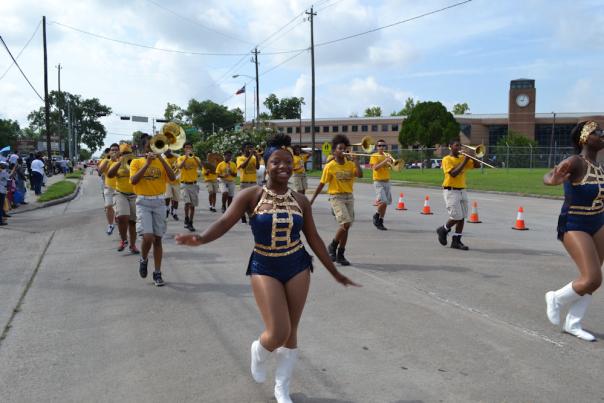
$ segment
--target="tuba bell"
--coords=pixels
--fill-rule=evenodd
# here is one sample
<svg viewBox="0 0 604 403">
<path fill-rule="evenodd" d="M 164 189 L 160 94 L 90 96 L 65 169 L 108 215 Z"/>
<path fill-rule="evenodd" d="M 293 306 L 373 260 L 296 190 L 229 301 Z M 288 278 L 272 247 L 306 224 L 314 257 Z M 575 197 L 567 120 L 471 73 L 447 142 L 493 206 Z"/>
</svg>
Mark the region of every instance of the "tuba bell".
<svg viewBox="0 0 604 403">
<path fill-rule="evenodd" d="M 168 144 L 169 148 L 174 151 L 181 149 L 186 141 L 186 135 L 183 128 L 175 122 L 168 122 L 162 126 L 160 133 L 166 137 Z"/>
<path fill-rule="evenodd" d="M 129 169 L 130 163 L 131 165 L 132 160 L 136 159 L 136 157 L 131 153 L 127 154 L 126 154 L 122 160 L 122 168 L 127 169 Z"/>
<path fill-rule="evenodd" d="M 162 154 L 169 149 L 169 145 L 168 140 L 166 136 L 160 133 L 157 134 L 151 138 L 150 143 L 150 147 L 153 152 L 157 154 Z"/>
</svg>

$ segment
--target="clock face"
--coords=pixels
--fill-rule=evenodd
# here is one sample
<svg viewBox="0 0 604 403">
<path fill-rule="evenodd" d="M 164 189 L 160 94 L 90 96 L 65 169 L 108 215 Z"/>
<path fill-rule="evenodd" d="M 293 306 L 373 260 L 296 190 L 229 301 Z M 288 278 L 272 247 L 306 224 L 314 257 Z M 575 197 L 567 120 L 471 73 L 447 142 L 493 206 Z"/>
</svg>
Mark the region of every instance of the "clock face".
<svg viewBox="0 0 604 403">
<path fill-rule="evenodd" d="M 521 94 L 516 97 L 516 104 L 520 107 L 525 107 L 529 104 L 530 100 L 528 95 L 524 94 Z"/>
</svg>

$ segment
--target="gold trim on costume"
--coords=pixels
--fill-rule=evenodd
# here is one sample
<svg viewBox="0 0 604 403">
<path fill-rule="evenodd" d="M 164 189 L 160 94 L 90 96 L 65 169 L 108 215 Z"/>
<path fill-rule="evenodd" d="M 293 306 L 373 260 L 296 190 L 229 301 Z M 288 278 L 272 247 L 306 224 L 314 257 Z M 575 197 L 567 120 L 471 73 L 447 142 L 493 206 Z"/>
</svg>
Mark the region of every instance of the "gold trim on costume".
<svg viewBox="0 0 604 403">
<path fill-rule="evenodd" d="M 291 244 L 295 245 L 292 249 L 287 250 L 283 252 L 268 252 L 258 248 L 271 249 L 265 245 L 259 244 L 255 244 L 254 252 L 264 256 L 273 257 L 280 257 L 290 255 L 304 247 L 300 240 L 298 240 Z M 281 250 L 285 248 L 282 247 L 281 248 L 277 248 L 277 250 Z"/>
<path fill-rule="evenodd" d="M 598 126 L 597 122 L 592 121 L 588 121 L 590 122 L 585 123 L 581 131 L 580 137 L 579 138 L 579 142 L 580 144 L 584 144 L 586 143 L 589 136 Z"/>
</svg>

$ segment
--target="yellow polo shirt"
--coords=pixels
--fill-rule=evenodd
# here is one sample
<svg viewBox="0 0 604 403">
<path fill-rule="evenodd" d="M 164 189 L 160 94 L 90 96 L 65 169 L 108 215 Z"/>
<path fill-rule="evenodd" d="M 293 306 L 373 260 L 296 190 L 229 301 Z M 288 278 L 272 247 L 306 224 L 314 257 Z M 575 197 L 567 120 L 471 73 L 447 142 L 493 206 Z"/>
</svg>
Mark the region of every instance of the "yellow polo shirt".
<svg viewBox="0 0 604 403">
<path fill-rule="evenodd" d="M 373 181 L 386 181 L 390 180 L 390 168 L 388 164 L 384 164 L 381 168 L 377 169 L 373 169 Z M 375 153 L 371 155 L 369 163 L 372 167 L 376 165 L 387 159 L 385 155 L 379 153 Z"/>
<path fill-rule="evenodd" d="M 241 169 L 241 165 L 246 161 L 247 157 L 243 156 L 239 156 L 236 161 L 236 165 L 239 172 L 240 178 L 240 182 L 252 182 L 256 183 L 256 157 L 254 156 L 251 157 L 245 169 Z"/>
<path fill-rule="evenodd" d="M 442 186 L 445 187 L 466 188 L 466 172 L 467 170 L 475 168 L 474 161 L 471 159 L 467 162 L 462 171 L 456 177 L 452 177 L 449 173 L 454 167 L 462 163 L 465 157 L 460 154 L 457 158 L 451 155 L 445 156 L 442 161 L 442 168 L 444 172 L 445 176 Z"/>
<path fill-rule="evenodd" d="M 180 169 L 180 182 L 196 182 L 199 176 L 198 168 L 201 164 L 199 157 L 194 157 L 180 156 L 177 161 L 177 164 L 180 165 L 184 161 L 185 161 L 184 165 Z"/>
<path fill-rule="evenodd" d="M 223 176 L 222 180 L 229 182 L 230 182 L 234 181 L 236 177 L 237 167 L 235 163 L 231 161 L 230 161 L 227 166 L 227 162 L 223 161 L 221 161 L 216 168 L 216 172 L 217 176 Z M 229 175 L 226 175 L 227 167 L 229 167 L 230 171 Z"/>
<path fill-rule="evenodd" d="M 101 172 L 103 173 L 104 177 L 104 182 L 105 186 L 110 187 L 108 188 L 116 189 L 116 177 L 112 178 L 108 177 L 107 173 L 110 167 L 113 163 L 113 161 L 109 160 L 108 161 L 108 162 L 104 164 L 104 167 Z"/>
<path fill-rule="evenodd" d="M 115 188 L 118 192 L 127 193 L 134 193 L 133 187 L 130 181 L 130 171 L 129 167 L 121 162 L 117 161 L 118 162 L 112 162 L 109 169 L 113 168 L 116 164 L 120 164 L 120 169 L 119 167 L 117 173 L 114 178 L 116 181 L 116 188 Z"/>
<path fill-rule="evenodd" d="M 334 159 L 325 165 L 320 181 L 323 184 L 328 184 L 328 194 L 353 193 L 353 185 L 356 172 L 356 166 L 353 161 L 347 160 L 342 164 L 340 164 Z"/>
<path fill-rule="evenodd" d="M 305 164 L 308 159 L 309 159 L 309 155 L 307 154 L 302 154 L 298 156 L 294 155 L 293 158 L 293 173 L 296 174 L 304 174 L 305 172 Z"/>
<path fill-rule="evenodd" d="M 166 189 L 166 185 L 169 179 L 165 169 L 160 161 L 156 158 L 151 163 L 147 169 L 142 179 L 137 184 L 133 186 L 134 194 L 146 196 L 156 196 L 164 194 Z M 130 179 L 146 164 L 146 157 L 135 159 L 131 162 L 130 169 Z"/>
<path fill-rule="evenodd" d="M 214 182 L 216 181 L 218 177 L 216 173 L 209 170 L 204 167 L 203 169 L 202 167 L 202 175 L 204 179 L 204 182 Z"/>
<path fill-rule="evenodd" d="M 172 156 L 168 157 L 164 155 L 164 158 L 168 164 L 173 170 L 176 177 L 177 175 L 176 163 L 179 157 L 176 155 L 172 154 Z M 176 185 L 180 183 L 180 180 L 177 176 L 174 181 L 170 181 L 167 183 L 173 184 L 177 184 Z"/>
</svg>

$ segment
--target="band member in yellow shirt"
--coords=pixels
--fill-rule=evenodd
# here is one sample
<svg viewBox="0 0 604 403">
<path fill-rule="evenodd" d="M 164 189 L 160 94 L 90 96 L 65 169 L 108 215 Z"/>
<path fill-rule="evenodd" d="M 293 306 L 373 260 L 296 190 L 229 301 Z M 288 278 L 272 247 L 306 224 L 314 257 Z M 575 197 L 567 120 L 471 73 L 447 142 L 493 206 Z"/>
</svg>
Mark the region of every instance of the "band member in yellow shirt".
<svg viewBox="0 0 604 403">
<path fill-rule="evenodd" d="M 219 189 L 217 181 L 218 177 L 216 173 L 216 167 L 215 167 L 207 161 L 202 165 L 202 174 L 208 193 L 209 210 L 213 212 L 217 211 L 215 207 L 216 205 L 216 195 Z"/>
<path fill-rule="evenodd" d="M 240 179 L 240 189 L 242 190 L 246 188 L 252 187 L 257 185 L 256 180 L 256 173 L 260 166 L 260 158 L 255 151 L 253 144 L 249 143 L 244 143 L 242 148 L 243 154 L 237 158 L 236 163 Z M 245 214 L 241 218 L 242 224 L 247 222 Z"/>
<path fill-rule="evenodd" d="M 185 205 L 184 209 L 185 213 L 185 218 L 184 227 L 193 232 L 195 231 L 193 224 L 195 209 L 198 205 L 198 196 L 199 188 L 197 184 L 197 180 L 199 175 L 198 170 L 201 169 L 201 160 L 193 154 L 192 142 L 186 142 L 183 147 L 184 155 L 180 156 L 177 161 L 177 168 L 180 172 L 181 192 L 181 197 Z"/>
<path fill-rule="evenodd" d="M 376 144 L 377 152 L 371 155 L 369 163 L 373 171 L 373 180 L 377 201 L 378 201 L 377 210 L 373 217 L 373 224 L 380 230 L 387 230 L 387 228 L 383 226 L 385 213 L 388 205 L 392 204 L 391 188 L 390 181 L 390 162 L 392 162 L 392 158 L 384 154 L 387 146 L 384 140 L 380 139 Z"/>
<path fill-rule="evenodd" d="M 132 160 L 130 167 L 130 179 L 133 186 L 133 190 L 136 196 L 137 233 L 142 236 L 141 257 L 139 265 L 139 273 L 142 278 L 147 278 L 148 255 L 152 245 L 153 246 L 154 268 L 153 278 L 155 286 L 163 286 L 164 282 L 161 273 L 161 266 L 163 251 L 162 238 L 166 230 L 165 204 L 164 199 L 167 182 L 175 179 L 174 172 L 162 156 L 150 151 L 150 135 L 145 134 L 141 137 L 142 149 L 147 153 L 144 157 Z"/>
<path fill-rule="evenodd" d="M 180 200 L 180 180 L 178 176 L 174 181 L 168 182 L 166 189 L 165 199 L 166 209 L 166 219 L 170 214 L 176 222 L 178 221 L 178 217 L 177 213 L 179 200 Z M 176 167 L 176 163 L 179 156 L 174 154 L 170 148 L 164 154 L 164 158 L 168 163 L 173 170 L 176 176 L 177 171 Z"/>
<path fill-rule="evenodd" d="M 111 164 L 118 160 L 119 146 L 116 142 L 110 145 L 109 159 L 103 159 L 99 164 L 98 168 L 104 178 L 104 188 L 103 192 L 104 200 L 104 208 L 108 224 L 106 232 L 110 236 L 114 230 L 115 215 L 114 206 L 114 198 L 116 183 L 115 178 L 108 178 L 107 172 Z"/>
<path fill-rule="evenodd" d="M 294 163 L 292 179 L 293 181 L 293 189 L 301 194 L 305 194 L 305 192 L 308 188 L 305 166 L 306 163 L 309 158 L 310 154 L 302 151 L 300 145 L 295 145 L 292 147 L 293 151 L 293 163 Z"/>
<path fill-rule="evenodd" d="M 223 156 L 224 160 L 217 165 L 216 172 L 219 182 L 220 190 L 222 194 L 222 212 L 224 213 L 232 201 L 235 193 L 235 180 L 237 171 L 237 167 L 235 163 L 231 161 L 232 157 L 232 151 L 225 151 Z"/>
<path fill-rule="evenodd" d="M 123 251 L 128 243 L 129 238 L 129 249 L 132 254 L 138 254 L 139 252 L 135 245 L 136 241 L 136 199 L 130 179 L 130 167 L 128 163 L 133 158 L 132 149 L 130 144 L 123 143 L 119 146 L 120 156 L 118 160 L 112 163 L 107 173 L 109 177 L 116 179 L 116 190 L 115 194 L 116 212 L 120 242 L 118 247 L 118 251 Z"/>
<path fill-rule="evenodd" d="M 344 255 L 349 231 L 351 225 L 354 220 L 354 208 L 353 185 L 355 177 L 362 178 L 362 170 L 357 159 L 353 155 L 352 160 L 347 159 L 345 154 L 350 144 L 348 137 L 340 134 L 335 136 L 332 140 L 332 147 L 334 159 L 325 165 L 320 182 L 310 202 L 312 204 L 316 198 L 321 192 L 326 183 L 328 187 L 329 200 L 331 205 L 339 227 L 332 242 L 328 245 L 328 251 L 332 260 L 342 265 L 351 265 Z"/>
<path fill-rule="evenodd" d="M 452 237 L 451 248 L 462 250 L 468 250 L 469 248 L 461 242 L 461 238 L 465 219 L 468 215 L 468 199 L 466 191 L 466 170 L 480 167 L 480 163 L 466 156 L 460 154 L 461 146 L 459 139 L 451 140 L 450 146 L 451 154 L 443 158 L 442 163 L 442 168 L 444 172 L 443 191 L 445 202 L 449 217 L 444 226 L 437 228 L 438 239 L 441 245 L 447 245 L 447 235 L 455 224 L 455 232 Z"/>
</svg>

